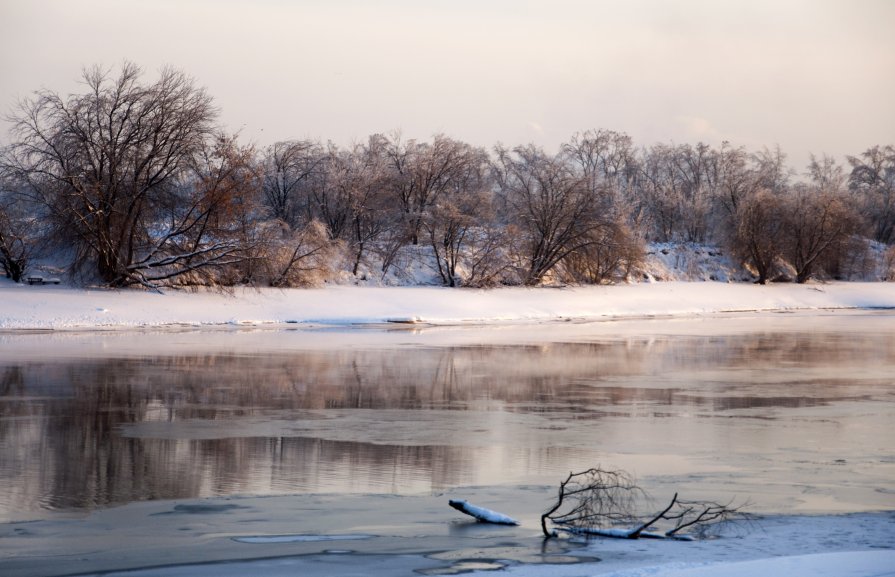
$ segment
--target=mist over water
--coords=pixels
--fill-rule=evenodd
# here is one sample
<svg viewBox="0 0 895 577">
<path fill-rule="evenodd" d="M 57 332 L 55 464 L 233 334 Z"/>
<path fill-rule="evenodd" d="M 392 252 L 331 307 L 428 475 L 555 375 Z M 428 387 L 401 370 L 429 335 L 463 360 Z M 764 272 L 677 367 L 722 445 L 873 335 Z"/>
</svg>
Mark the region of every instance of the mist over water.
<svg viewBox="0 0 895 577">
<path fill-rule="evenodd" d="M 251 494 L 336 493 L 429 494 L 463 486 L 553 485 L 568 472 L 600 464 L 632 470 L 654 494 L 681 488 L 699 498 L 750 498 L 760 510 L 820 512 L 870 510 L 890 507 L 895 489 L 895 324 L 860 315 L 842 315 L 832 329 L 801 331 L 767 322 L 757 331 L 608 336 L 605 330 L 582 336 L 581 327 L 565 341 L 561 330 L 515 344 L 442 344 L 427 337 L 350 346 L 265 347 L 273 332 L 241 335 L 242 348 L 99 354 L 85 337 L 82 357 L 69 351 L 61 358 L 0 355 L 0 520 L 28 519 L 48 510 L 80 511 L 132 501 Z M 145 335 L 122 333 L 115 339 L 136 339 L 131 351 Z"/>
</svg>

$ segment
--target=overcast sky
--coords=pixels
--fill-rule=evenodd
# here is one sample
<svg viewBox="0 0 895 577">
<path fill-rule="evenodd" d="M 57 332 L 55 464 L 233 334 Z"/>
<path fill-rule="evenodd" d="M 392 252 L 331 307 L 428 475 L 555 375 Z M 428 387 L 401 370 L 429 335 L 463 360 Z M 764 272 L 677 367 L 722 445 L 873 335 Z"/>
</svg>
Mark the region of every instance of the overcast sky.
<svg viewBox="0 0 895 577">
<path fill-rule="evenodd" d="M 43 86 L 66 94 L 80 90 L 77 81 L 82 67 L 97 64 L 115 67 L 127 58 L 145 68 L 148 80 L 165 64 L 186 71 L 215 98 L 224 124 L 260 146 L 284 139 L 311 137 L 346 144 L 376 132 L 402 131 L 404 137 L 426 139 L 439 132 L 478 145 L 538 143 L 551 151 L 577 131 L 602 127 L 627 132 L 640 146 L 660 142 L 717 144 L 724 140 L 752 149 L 779 144 L 801 172 L 810 152 L 845 156 L 877 144 L 895 144 L 895 0 L 252 0 L 0 0 L 0 108 L 8 112 L 16 100 Z"/>
</svg>

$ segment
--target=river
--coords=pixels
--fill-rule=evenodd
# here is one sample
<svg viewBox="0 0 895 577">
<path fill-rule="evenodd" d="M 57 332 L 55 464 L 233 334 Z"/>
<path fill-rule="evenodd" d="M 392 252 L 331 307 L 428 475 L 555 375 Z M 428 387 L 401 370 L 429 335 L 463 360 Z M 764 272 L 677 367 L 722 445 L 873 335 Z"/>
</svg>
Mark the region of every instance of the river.
<svg viewBox="0 0 895 577">
<path fill-rule="evenodd" d="M 83 516 L 128 504 L 155 503 L 167 512 L 218 513 L 219 509 L 179 509 L 169 500 L 292 497 L 294 506 L 329 510 L 327 522 L 316 519 L 292 530 L 334 532 L 364 529 L 399 535 L 417 534 L 421 517 L 452 516 L 442 498 L 471 497 L 533 525 L 566 474 L 598 465 L 629 470 L 660 503 L 675 491 L 685 497 L 744 503 L 754 511 L 786 514 L 872 511 L 891 508 L 895 494 L 895 315 L 890 311 L 824 311 L 801 314 L 733 314 L 694 319 L 645 319 L 613 322 L 467 327 L 285 327 L 261 329 L 0 333 L 0 521 L 8 523 Z M 280 522 L 264 528 L 283 501 L 271 500 L 251 531 L 265 535 L 284 530 Z M 389 523 L 376 517 L 388 508 Z"/>
</svg>

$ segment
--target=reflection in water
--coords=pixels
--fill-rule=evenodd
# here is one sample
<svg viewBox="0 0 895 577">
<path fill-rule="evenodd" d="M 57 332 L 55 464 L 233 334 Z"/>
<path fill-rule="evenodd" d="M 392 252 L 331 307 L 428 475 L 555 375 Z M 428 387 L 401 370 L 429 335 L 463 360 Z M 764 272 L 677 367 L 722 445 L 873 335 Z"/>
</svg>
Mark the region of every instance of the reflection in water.
<svg viewBox="0 0 895 577">
<path fill-rule="evenodd" d="M 218 354 L 151 356 L 44 362 L 2 362 L 0 371 L 0 520 L 26 518 L 34 508 L 81 509 L 136 500 L 181 498 L 239 493 L 340 492 L 425 493 L 467 484 L 541 481 L 609 456 L 640 465 L 641 472 L 699 473 L 694 467 L 717 471 L 758 466 L 753 483 L 795 458 L 880 460 L 876 452 L 891 456 L 895 335 L 767 333 L 724 337 L 686 336 L 532 346 L 399 347 L 380 350 L 314 350 L 261 355 Z M 858 420 L 878 429 L 879 441 L 868 445 Z M 788 469 L 774 482 L 797 483 Z"/>
</svg>

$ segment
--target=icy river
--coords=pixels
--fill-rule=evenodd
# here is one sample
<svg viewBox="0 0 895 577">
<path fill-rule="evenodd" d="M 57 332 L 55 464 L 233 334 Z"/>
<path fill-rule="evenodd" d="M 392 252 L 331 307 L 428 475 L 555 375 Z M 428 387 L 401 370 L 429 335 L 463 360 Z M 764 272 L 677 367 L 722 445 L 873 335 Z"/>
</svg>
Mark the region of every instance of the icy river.
<svg viewBox="0 0 895 577">
<path fill-rule="evenodd" d="M 357 328 L 285 327 L 262 329 L 0 333 L 0 522 L 11 525 L 75 519 L 125 506 L 173 525 L 152 530 L 188 534 L 200 518 L 206 535 L 339 533 L 451 538 L 460 529 L 446 498 L 469 498 L 513 516 L 532 527 L 567 472 L 599 465 L 629 470 L 660 502 L 676 491 L 689 498 L 747 501 L 754 512 L 793 514 L 874 511 L 892 508 L 895 501 L 895 315 L 890 311 L 835 311 L 792 314 L 731 314 L 699 318 L 473 327 L 376 326 Z M 234 522 L 216 525 L 227 514 Z"/>
</svg>

